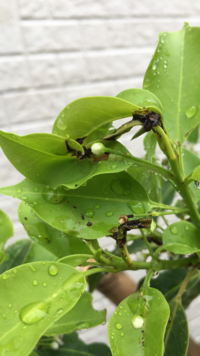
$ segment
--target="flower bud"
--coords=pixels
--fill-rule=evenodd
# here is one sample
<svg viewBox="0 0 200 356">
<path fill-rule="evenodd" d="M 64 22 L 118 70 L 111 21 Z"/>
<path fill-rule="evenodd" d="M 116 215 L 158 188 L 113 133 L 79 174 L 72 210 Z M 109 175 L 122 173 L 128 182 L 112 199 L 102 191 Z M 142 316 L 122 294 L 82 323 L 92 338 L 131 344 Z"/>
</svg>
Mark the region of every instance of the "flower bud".
<svg viewBox="0 0 200 356">
<path fill-rule="evenodd" d="M 98 156 L 100 156 L 104 154 L 105 153 L 105 149 L 106 149 L 104 145 L 101 143 L 94 143 L 91 147 L 91 149 L 92 153 Z"/>
</svg>

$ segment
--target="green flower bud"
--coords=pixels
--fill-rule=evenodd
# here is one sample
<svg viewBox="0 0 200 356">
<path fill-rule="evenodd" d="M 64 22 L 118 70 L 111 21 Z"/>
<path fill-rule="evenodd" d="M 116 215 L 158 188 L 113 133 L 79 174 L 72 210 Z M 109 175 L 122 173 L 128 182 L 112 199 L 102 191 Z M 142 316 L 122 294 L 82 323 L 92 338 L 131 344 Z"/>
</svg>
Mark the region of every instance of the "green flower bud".
<svg viewBox="0 0 200 356">
<path fill-rule="evenodd" d="M 104 154 L 106 150 L 105 146 L 101 143 L 94 143 L 91 147 L 91 149 L 92 153 L 98 156 L 100 156 Z"/>
</svg>

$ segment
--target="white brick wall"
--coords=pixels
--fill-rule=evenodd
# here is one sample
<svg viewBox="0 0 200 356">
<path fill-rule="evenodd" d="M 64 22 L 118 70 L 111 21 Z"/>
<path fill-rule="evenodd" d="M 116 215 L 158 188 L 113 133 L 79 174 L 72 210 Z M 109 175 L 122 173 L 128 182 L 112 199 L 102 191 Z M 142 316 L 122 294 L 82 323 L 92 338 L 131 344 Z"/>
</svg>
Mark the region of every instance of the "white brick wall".
<svg viewBox="0 0 200 356">
<path fill-rule="evenodd" d="M 20 0 L 0 0 L 0 129 L 15 132 L 22 135 L 34 132 L 51 132 L 52 124 L 60 110 L 71 101 L 82 96 L 93 95 L 116 95 L 122 90 L 133 87 L 141 88 L 143 75 L 156 46 L 158 33 L 164 31 L 173 31 L 181 29 L 185 20 L 191 24 L 200 26 L 200 0 L 169 0 L 165 2 L 158 0 L 123 0 Z M 11 185 L 21 180 L 21 176 L 0 152 L 0 186 Z M 4 209 L 13 219 L 17 238 L 25 237 L 25 233 L 17 221 L 17 200 L 0 196 L 0 208 Z M 100 340 L 106 337 L 105 327 L 100 327 L 88 332 L 82 332 L 87 341 Z M 109 306 L 109 316 L 114 309 L 113 305 L 105 300 L 99 304 L 99 297 L 97 292 L 96 306 Z M 195 337 L 199 338 L 192 325 L 197 325 L 190 320 L 191 332 Z M 136 148 L 129 142 L 127 147 L 137 153 Z M 138 154 L 141 154 L 142 142 L 137 145 Z M 108 240 L 102 240 L 103 246 L 108 245 Z"/>
</svg>

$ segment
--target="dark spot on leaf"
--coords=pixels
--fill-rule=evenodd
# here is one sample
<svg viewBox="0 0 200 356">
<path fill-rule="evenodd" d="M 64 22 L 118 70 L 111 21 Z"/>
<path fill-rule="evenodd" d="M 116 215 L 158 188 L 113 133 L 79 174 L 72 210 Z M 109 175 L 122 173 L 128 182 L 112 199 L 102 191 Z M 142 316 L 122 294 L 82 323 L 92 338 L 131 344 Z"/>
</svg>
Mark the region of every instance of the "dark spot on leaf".
<svg viewBox="0 0 200 356">
<path fill-rule="evenodd" d="M 87 226 L 91 227 L 89 226 L 92 226 L 92 224 L 93 223 L 89 222 L 88 221 Z"/>
<path fill-rule="evenodd" d="M 77 185 L 79 184 L 75 184 L 75 187 L 79 186 Z"/>
<path fill-rule="evenodd" d="M 107 161 L 109 158 L 109 153 L 105 153 L 101 156 L 99 156 L 93 155 L 92 158 L 94 162 L 105 161 Z"/>
<path fill-rule="evenodd" d="M 77 209 L 77 207 L 75 206 L 72 207 L 75 209 Z"/>
<path fill-rule="evenodd" d="M 82 221 L 83 220 L 85 219 L 84 214 L 81 214 Z"/>
<path fill-rule="evenodd" d="M 24 217 L 25 220 L 27 220 L 27 217 Z"/>
<path fill-rule="evenodd" d="M 195 128 L 193 128 L 187 133 L 186 133 L 185 137 L 187 138 L 193 130 Z"/>
</svg>

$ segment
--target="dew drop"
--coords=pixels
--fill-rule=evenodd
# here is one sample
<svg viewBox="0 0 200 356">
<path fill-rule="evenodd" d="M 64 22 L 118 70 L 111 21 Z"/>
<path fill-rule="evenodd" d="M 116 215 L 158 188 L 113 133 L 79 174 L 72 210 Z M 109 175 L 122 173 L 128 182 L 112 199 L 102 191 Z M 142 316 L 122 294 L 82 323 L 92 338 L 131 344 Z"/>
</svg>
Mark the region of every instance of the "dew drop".
<svg viewBox="0 0 200 356">
<path fill-rule="evenodd" d="M 62 310 L 61 308 L 57 310 L 57 313 L 60 314 L 63 312 L 63 308 Z"/>
<path fill-rule="evenodd" d="M 111 217 L 113 214 L 113 212 L 112 211 L 108 211 L 106 214 L 107 217 Z"/>
<path fill-rule="evenodd" d="M 117 164 L 113 164 L 112 167 L 113 170 L 118 168 Z"/>
<path fill-rule="evenodd" d="M 100 205 L 95 205 L 95 209 L 98 209 L 96 210 L 100 209 Z"/>
<path fill-rule="evenodd" d="M 175 235 L 178 233 L 178 230 L 176 226 L 172 226 L 170 229 L 171 233 Z"/>
<path fill-rule="evenodd" d="M 34 191 L 37 192 L 39 191 L 39 188 L 38 187 L 34 187 Z"/>
<path fill-rule="evenodd" d="M 59 204 L 63 201 L 64 197 L 64 190 L 61 188 L 59 188 L 55 190 L 48 186 L 46 186 L 43 191 L 42 195 L 44 199 L 47 203 L 55 205 Z"/>
<path fill-rule="evenodd" d="M 157 63 L 158 62 L 154 61 L 152 66 L 152 70 L 155 71 L 157 68 Z"/>
<path fill-rule="evenodd" d="M 85 211 L 85 215 L 89 218 L 92 218 L 94 216 L 94 212 L 93 209 L 88 209 Z"/>
<path fill-rule="evenodd" d="M 18 190 L 17 188 L 17 193 L 21 193 L 22 191 L 23 190 L 19 188 Z"/>
<path fill-rule="evenodd" d="M 27 200 L 27 197 L 26 196 L 22 196 L 22 198 L 20 199 Z"/>
<path fill-rule="evenodd" d="M 31 264 L 29 266 L 32 271 L 35 272 L 36 272 L 36 268 Z"/>
<path fill-rule="evenodd" d="M 59 295 L 57 293 L 53 293 L 52 296 L 52 298 L 55 298 Z"/>
<path fill-rule="evenodd" d="M 200 181 L 194 181 L 194 184 L 197 189 L 200 189 Z"/>
<path fill-rule="evenodd" d="M 123 331 L 120 335 L 123 337 L 124 335 Z"/>
<path fill-rule="evenodd" d="M 49 267 L 48 271 L 51 276 L 54 276 L 58 274 L 58 269 L 56 265 L 55 264 L 51 264 Z"/>
<path fill-rule="evenodd" d="M 198 109 L 197 106 L 190 106 L 186 108 L 185 113 L 188 118 L 192 118 L 197 112 Z"/>
<path fill-rule="evenodd" d="M 7 279 L 7 275 L 5 274 L 3 274 L 2 277 L 3 280 L 6 280 Z"/>
<path fill-rule="evenodd" d="M 131 320 L 132 324 L 135 329 L 139 329 L 142 328 L 143 324 L 144 324 L 144 320 L 141 316 L 137 315 L 135 315 Z"/>
<path fill-rule="evenodd" d="M 43 287 L 46 287 L 47 285 L 47 283 L 43 283 Z"/>
<path fill-rule="evenodd" d="M 33 280 L 33 282 L 32 282 L 35 287 L 38 283 L 38 281 L 37 280 Z"/>
<path fill-rule="evenodd" d="M 114 339 L 114 336 L 111 336 L 111 339 Z"/>
<path fill-rule="evenodd" d="M 146 210 L 144 204 L 136 201 L 130 201 L 128 204 L 128 206 L 133 212 L 137 214 L 141 214 L 145 213 Z"/>
<path fill-rule="evenodd" d="M 150 80 L 149 79 L 145 79 L 144 83 L 143 84 L 144 89 L 148 88 L 150 84 Z"/>
<path fill-rule="evenodd" d="M 12 306 L 12 304 L 8 304 L 8 308 L 11 308 Z"/>
<path fill-rule="evenodd" d="M 40 321 L 46 317 L 48 313 L 50 307 L 50 303 L 41 302 L 37 302 L 35 303 L 31 303 L 22 308 L 20 312 L 20 317 L 22 321 L 26 324 L 31 325 L 36 323 Z"/>
<path fill-rule="evenodd" d="M 56 124 L 56 126 L 59 128 L 57 129 L 64 130 L 68 127 L 66 125 L 61 118 L 58 118 L 58 120 Z"/>
<path fill-rule="evenodd" d="M 121 330 L 122 329 L 122 325 L 120 323 L 116 323 L 118 324 L 115 324 L 116 329 Z"/>
</svg>

